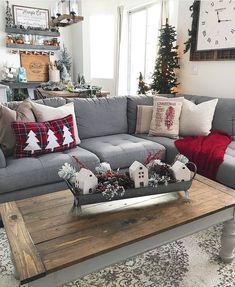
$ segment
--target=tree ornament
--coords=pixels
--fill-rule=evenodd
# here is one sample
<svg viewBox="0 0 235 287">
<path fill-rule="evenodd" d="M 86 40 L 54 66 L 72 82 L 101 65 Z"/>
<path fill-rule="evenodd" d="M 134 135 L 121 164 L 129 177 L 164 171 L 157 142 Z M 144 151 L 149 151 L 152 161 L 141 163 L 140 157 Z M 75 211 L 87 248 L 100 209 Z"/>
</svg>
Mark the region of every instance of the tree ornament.
<svg viewBox="0 0 235 287">
<path fill-rule="evenodd" d="M 73 140 L 72 135 L 67 126 L 64 126 L 63 129 L 63 139 L 64 137 L 63 145 L 67 145 L 69 148 L 70 143 L 73 143 L 74 142 L 74 138 Z"/>
<path fill-rule="evenodd" d="M 166 24 L 160 29 L 159 44 L 159 48 L 158 55 L 156 60 L 154 72 L 152 76 L 153 81 L 151 85 L 152 90 L 158 93 L 163 94 L 167 94 L 174 93 L 174 88 L 178 86 L 177 79 L 175 72 L 175 69 L 181 68 L 178 62 L 179 58 L 177 52 L 178 47 L 179 46 L 175 45 L 176 39 L 176 32 L 175 27 L 168 24 L 168 20 L 166 18 Z"/>
<path fill-rule="evenodd" d="M 146 85 L 145 81 L 144 81 L 142 73 L 140 71 L 139 76 L 138 90 L 137 93 L 140 94 L 146 94 L 146 92 L 150 90 L 150 87 Z"/>
<path fill-rule="evenodd" d="M 71 57 L 68 52 L 68 51 L 64 44 L 62 50 L 61 48 L 60 57 L 56 64 L 57 64 L 57 66 L 60 71 L 62 80 L 63 80 L 62 75 L 65 71 L 66 69 L 66 72 L 70 77 L 71 73 L 71 68 L 72 64 Z"/>
<path fill-rule="evenodd" d="M 61 71 L 61 76 L 60 74 L 61 80 L 65 83 L 69 83 L 67 82 L 71 81 L 71 78 L 69 74 L 65 65 L 63 64 Z"/>
<path fill-rule="evenodd" d="M 82 74 L 80 82 L 81 85 L 85 85 L 86 83 L 85 78 Z"/>
<path fill-rule="evenodd" d="M 47 133 L 48 137 L 47 139 L 48 143 L 48 145 L 44 148 L 47 149 L 51 149 L 52 152 L 55 150 L 53 149 L 60 146 L 57 141 L 58 141 L 58 140 L 54 133 L 50 128 Z"/>
<path fill-rule="evenodd" d="M 5 16 L 6 22 L 6 27 L 13 27 L 14 24 L 13 19 L 12 13 L 11 10 L 9 3 L 9 1 L 6 1 L 6 18 Z"/>
<path fill-rule="evenodd" d="M 40 142 L 37 138 L 35 133 L 31 130 L 30 131 L 28 135 L 28 138 L 26 142 L 28 145 L 23 149 L 26 151 L 31 151 L 31 154 L 34 154 L 34 151 L 39 150 L 41 150 L 41 148 L 38 143 L 39 142 Z"/>
</svg>

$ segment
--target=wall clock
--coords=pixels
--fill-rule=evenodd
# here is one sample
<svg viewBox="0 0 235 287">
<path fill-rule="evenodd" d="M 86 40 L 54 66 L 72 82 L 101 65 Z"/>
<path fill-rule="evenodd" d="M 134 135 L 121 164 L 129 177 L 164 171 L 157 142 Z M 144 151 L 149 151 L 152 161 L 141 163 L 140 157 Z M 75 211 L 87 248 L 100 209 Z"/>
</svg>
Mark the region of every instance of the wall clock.
<svg viewBox="0 0 235 287">
<path fill-rule="evenodd" d="M 215 50 L 226 49 L 230 49 L 235 48 L 235 0 L 219 0 L 213 1 L 201 1 L 200 6 L 198 23 L 197 46 L 197 51 Z"/>
</svg>

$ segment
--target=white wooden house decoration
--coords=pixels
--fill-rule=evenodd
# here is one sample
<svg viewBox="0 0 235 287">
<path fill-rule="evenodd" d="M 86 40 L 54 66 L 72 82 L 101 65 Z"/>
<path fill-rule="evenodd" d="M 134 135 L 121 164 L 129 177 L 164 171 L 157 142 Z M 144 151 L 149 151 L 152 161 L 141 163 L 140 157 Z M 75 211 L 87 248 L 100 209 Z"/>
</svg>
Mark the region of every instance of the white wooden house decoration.
<svg viewBox="0 0 235 287">
<path fill-rule="evenodd" d="M 148 169 L 141 163 L 137 161 L 136 161 L 129 167 L 129 171 L 130 177 L 134 182 L 135 189 L 136 188 L 144 187 L 148 186 Z"/>
<path fill-rule="evenodd" d="M 76 174 L 75 186 L 80 189 L 81 189 L 83 194 L 88 194 L 92 192 L 97 186 L 98 184 L 98 180 L 96 176 L 89 170 L 84 168 L 80 168 L 82 169 Z"/>
<path fill-rule="evenodd" d="M 191 172 L 185 164 L 178 160 L 172 165 L 171 170 L 172 168 L 173 172 L 175 177 L 177 181 L 187 181 L 191 180 Z"/>
</svg>

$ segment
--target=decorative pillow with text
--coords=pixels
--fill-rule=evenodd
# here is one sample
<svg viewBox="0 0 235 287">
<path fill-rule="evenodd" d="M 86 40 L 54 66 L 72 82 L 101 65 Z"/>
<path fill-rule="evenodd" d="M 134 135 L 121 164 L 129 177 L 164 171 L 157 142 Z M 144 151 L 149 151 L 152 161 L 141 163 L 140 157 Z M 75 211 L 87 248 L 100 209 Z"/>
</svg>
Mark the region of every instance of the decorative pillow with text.
<svg viewBox="0 0 235 287">
<path fill-rule="evenodd" d="M 154 99 L 153 112 L 150 127 L 149 135 L 162 136 L 163 136 L 171 138 L 178 138 L 179 134 L 179 120 L 181 112 L 183 100 L 183 97 L 173 98 L 165 98 L 156 96 Z"/>
<path fill-rule="evenodd" d="M 35 157 L 44 154 L 55 152 L 60 152 L 69 149 L 74 148 L 76 145 L 74 130 L 73 116 L 70 115 L 61 119 L 39 123 L 29 122 L 12 122 L 12 128 L 14 132 L 16 140 L 16 143 L 14 155 L 15 158 L 30 157 Z"/>
</svg>

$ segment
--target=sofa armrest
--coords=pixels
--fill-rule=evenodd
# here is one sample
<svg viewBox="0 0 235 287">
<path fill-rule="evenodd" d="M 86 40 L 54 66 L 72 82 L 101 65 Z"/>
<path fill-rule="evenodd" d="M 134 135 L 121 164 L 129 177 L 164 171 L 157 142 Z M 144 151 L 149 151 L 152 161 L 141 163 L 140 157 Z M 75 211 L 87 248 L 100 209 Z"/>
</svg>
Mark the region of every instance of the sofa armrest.
<svg viewBox="0 0 235 287">
<path fill-rule="evenodd" d="M 6 166 L 6 161 L 5 156 L 1 148 L 0 149 L 0 168 L 5 168 Z"/>
</svg>

